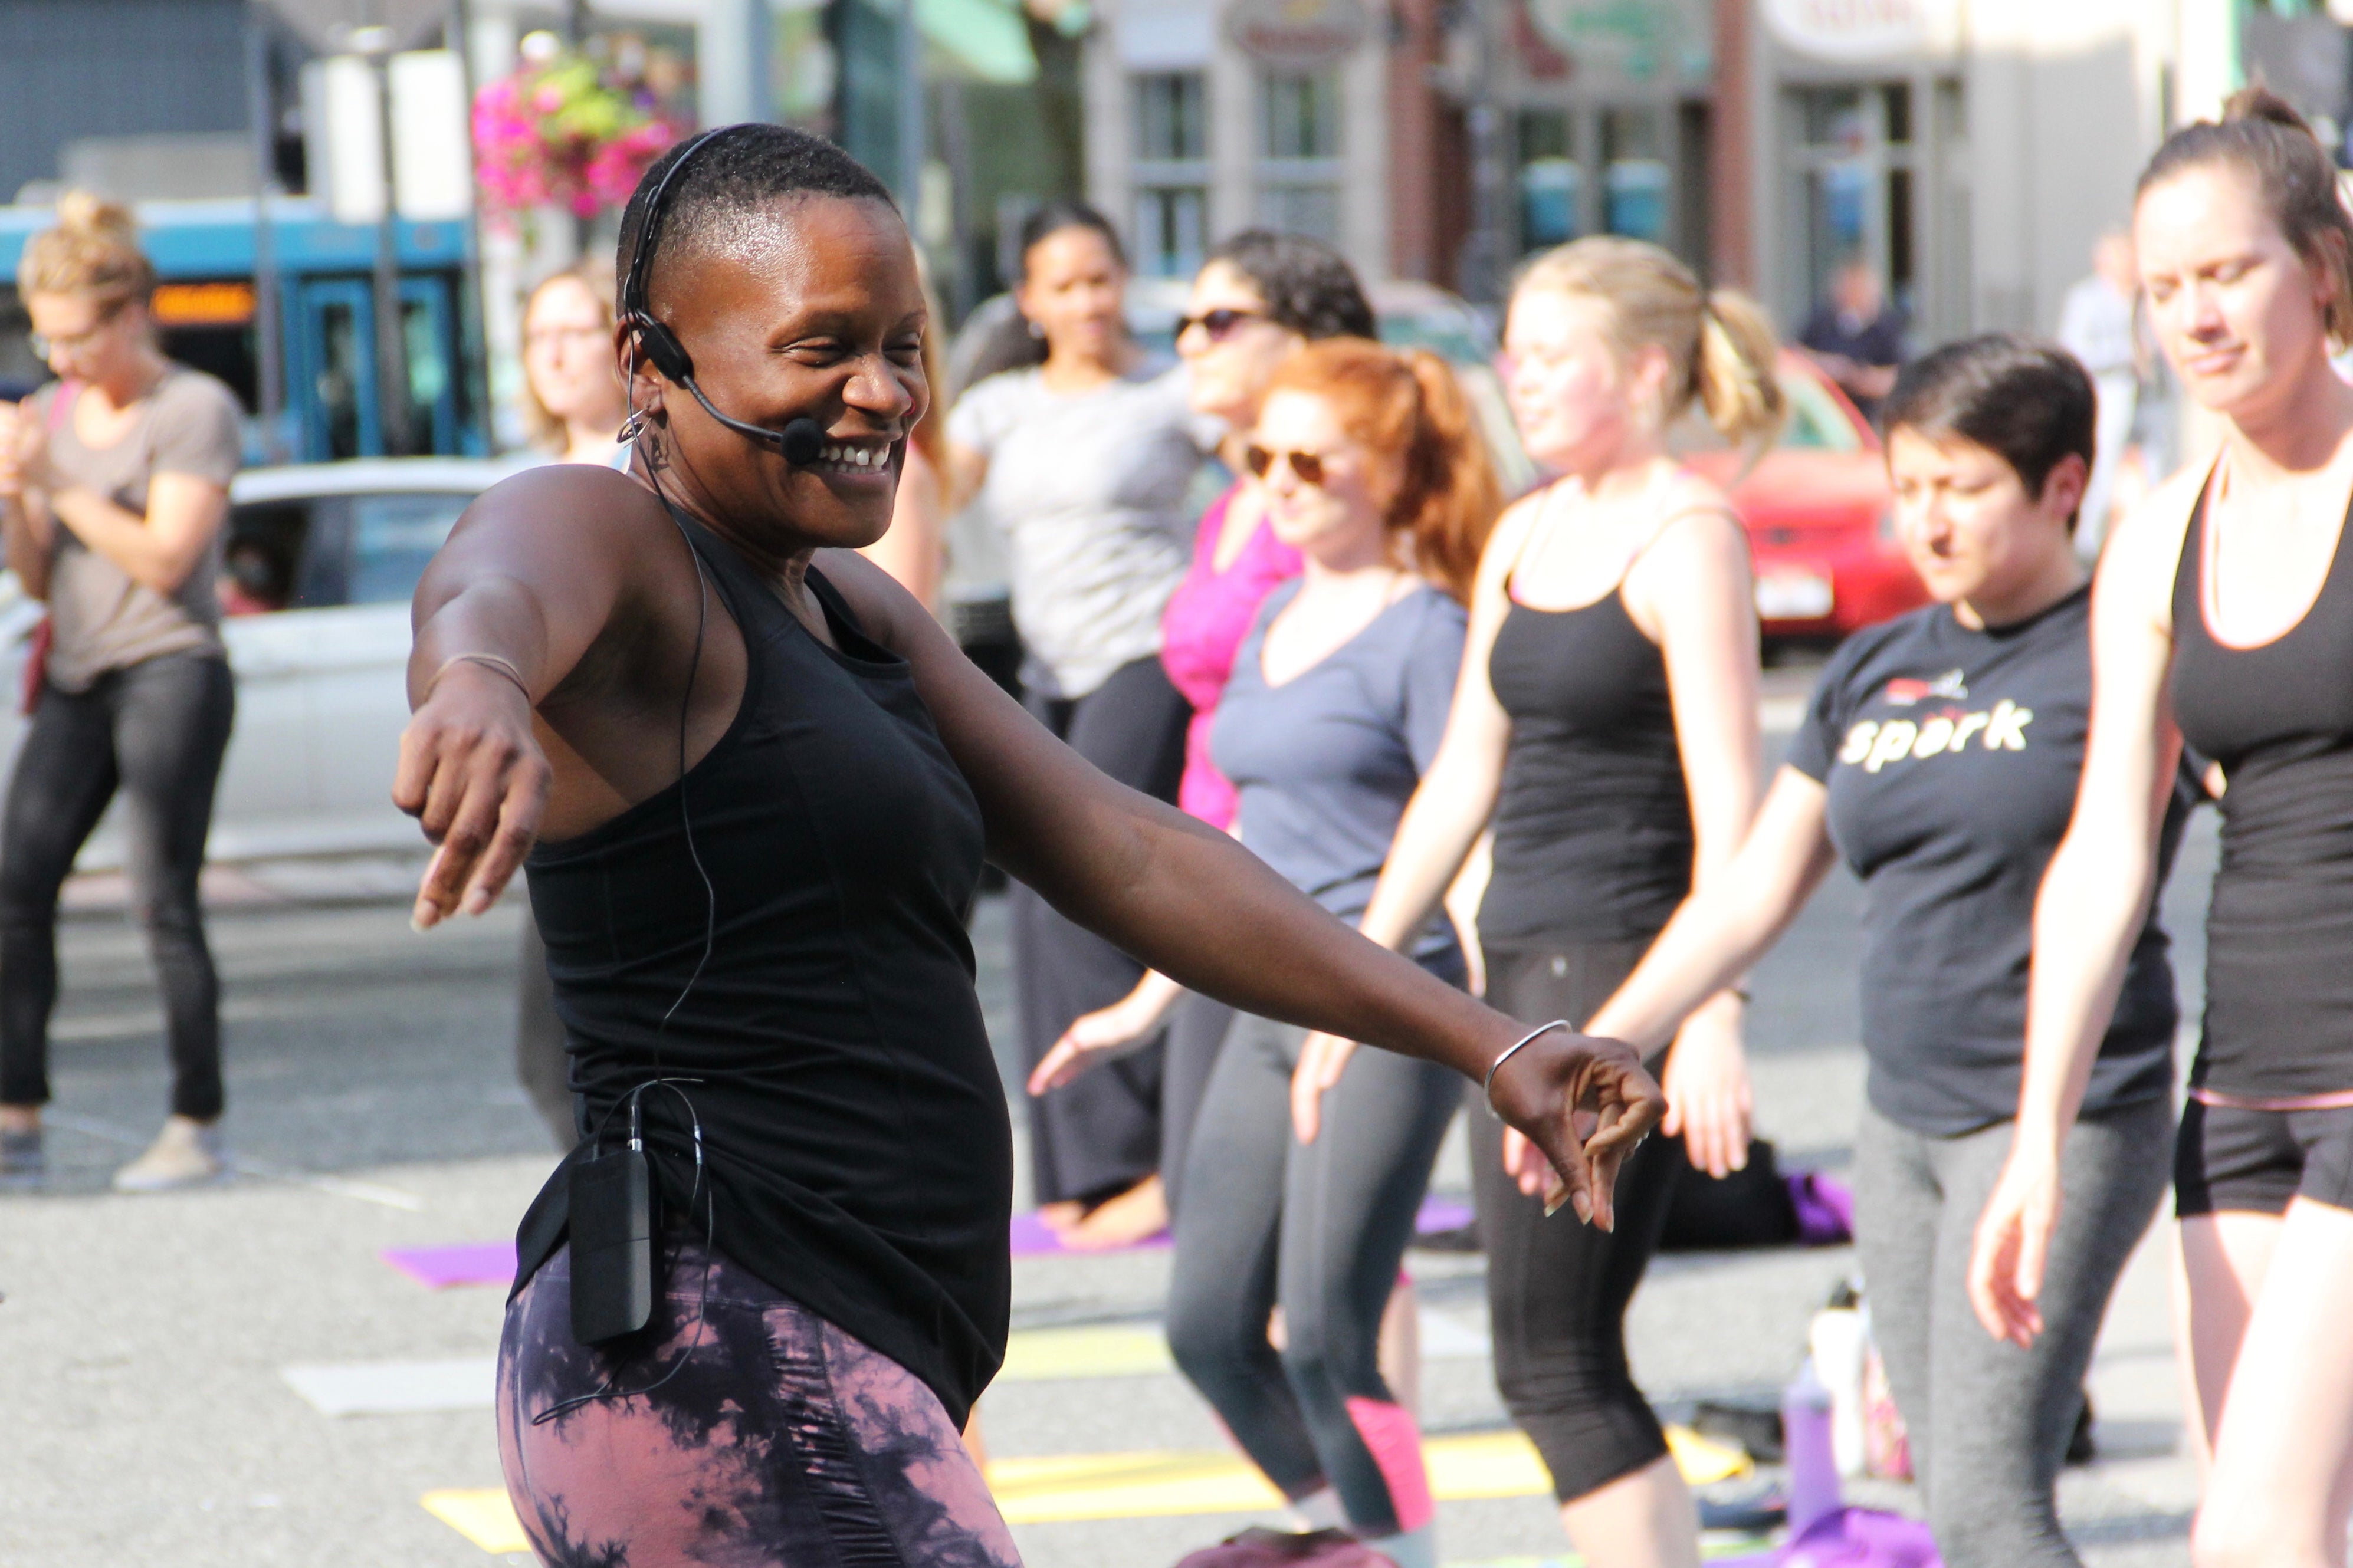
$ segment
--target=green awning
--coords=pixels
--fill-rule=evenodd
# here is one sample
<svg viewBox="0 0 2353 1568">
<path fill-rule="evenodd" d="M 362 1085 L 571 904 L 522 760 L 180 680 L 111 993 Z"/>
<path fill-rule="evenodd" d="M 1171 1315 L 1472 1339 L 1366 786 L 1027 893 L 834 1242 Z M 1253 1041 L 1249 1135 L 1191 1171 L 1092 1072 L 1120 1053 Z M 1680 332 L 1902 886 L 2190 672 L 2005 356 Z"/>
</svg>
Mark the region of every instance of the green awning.
<svg viewBox="0 0 2353 1568">
<path fill-rule="evenodd" d="M 923 35 L 937 49 L 949 56 L 952 68 L 985 82 L 1005 85 L 1027 84 L 1037 79 L 1038 66 L 1020 12 L 1006 0 L 916 0 L 916 14 Z"/>
</svg>

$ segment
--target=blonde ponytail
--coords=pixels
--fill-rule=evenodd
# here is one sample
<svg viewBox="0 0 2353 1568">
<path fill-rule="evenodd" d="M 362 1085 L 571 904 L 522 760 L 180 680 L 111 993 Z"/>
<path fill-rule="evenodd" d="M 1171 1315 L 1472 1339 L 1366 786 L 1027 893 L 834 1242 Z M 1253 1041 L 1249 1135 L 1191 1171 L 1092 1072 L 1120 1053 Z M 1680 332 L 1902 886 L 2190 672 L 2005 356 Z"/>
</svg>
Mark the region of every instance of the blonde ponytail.
<svg viewBox="0 0 2353 1568">
<path fill-rule="evenodd" d="M 1704 300 L 1694 366 L 1694 391 L 1711 424 L 1730 442 L 1762 448 L 1778 437 L 1788 416 L 1787 399 L 1774 369 L 1779 348 L 1773 327 L 1761 308 L 1746 297 L 1727 289 L 1715 289 Z"/>
<path fill-rule="evenodd" d="M 1705 291 L 1688 266 L 1655 244 L 1619 237 L 1595 237 L 1568 243 L 1538 256 L 1523 269 L 1514 286 L 1514 297 L 1540 290 L 1595 300 L 1606 306 L 1610 337 L 1622 361 L 1647 346 L 1662 350 L 1672 368 L 1661 419 L 1672 423 L 1696 398 L 1717 430 L 1732 441 L 1762 447 L 1778 435 L 1787 406 L 1774 371 L 1778 350 L 1775 333 L 1760 306 L 1732 290 Z"/>
<path fill-rule="evenodd" d="M 1451 368 L 1437 355 L 1419 350 L 1402 354 L 1364 339 L 1340 337 L 1312 342 L 1285 360 L 1271 381 L 1267 392 L 1293 391 L 1323 398 L 1352 438 L 1372 452 L 1398 454 L 1403 468 L 1384 524 L 1394 537 L 1403 536 L 1412 566 L 1433 584 L 1467 605 L 1482 550 L 1502 508 L 1501 489 L 1468 399 Z"/>
<path fill-rule="evenodd" d="M 109 307 L 133 300 L 144 301 L 155 287 L 155 271 L 141 247 L 135 222 L 128 207 L 81 190 L 69 190 L 58 199 L 56 226 L 32 237 L 20 258 L 17 279 L 20 295 L 41 293 L 88 296 Z"/>
</svg>

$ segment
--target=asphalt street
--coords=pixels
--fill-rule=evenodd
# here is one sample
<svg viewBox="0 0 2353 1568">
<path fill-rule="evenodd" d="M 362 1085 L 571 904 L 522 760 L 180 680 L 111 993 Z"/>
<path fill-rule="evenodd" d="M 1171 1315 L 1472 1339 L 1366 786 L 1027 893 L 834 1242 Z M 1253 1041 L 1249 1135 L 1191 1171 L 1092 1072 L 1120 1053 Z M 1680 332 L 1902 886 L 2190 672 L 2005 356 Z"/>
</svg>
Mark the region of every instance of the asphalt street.
<svg viewBox="0 0 2353 1568">
<path fill-rule="evenodd" d="M 65 930 L 50 1189 L 0 1202 L 0 1563 L 16 1568 L 459 1565 L 501 1561 L 422 1506 L 426 1494 L 500 1485 L 491 1421 L 481 1407 L 330 1415 L 296 1390 L 305 1367 L 474 1365 L 496 1350 L 502 1292 L 488 1286 L 429 1291 L 385 1263 L 379 1251 L 506 1237 L 554 1155 L 512 1078 L 511 1047 L 519 905 L 421 937 L 385 893 L 406 868 L 253 868 L 218 878 L 213 929 L 226 979 L 231 1142 L 246 1173 L 206 1190 L 143 1199 L 112 1195 L 106 1176 L 154 1131 L 166 1087 L 153 998 L 141 947 L 101 884 L 84 885 Z M 1654 1268 L 1630 1318 L 1637 1377 L 1670 1415 L 1704 1396 L 1769 1402 L 1795 1368 L 1809 1315 L 1853 1266 L 1851 1251 L 1832 1249 L 1666 1258 Z M 2183 1564 L 2193 1479 L 2180 1456 L 2159 1227 L 2126 1282 L 2094 1380 L 2105 1459 L 2067 1478 L 2063 1508 L 2092 1564 Z M 1759 1125 L 1788 1165 L 1841 1168 L 1848 1162 L 1862 1071 L 1856 1038 L 1856 888 L 1841 874 L 1755 977 L 1751 1029 Z M 1189 1388 L 1166 1368 L 1126 1364 L 1108 1375 L 1008 1377 L 984 1402 L 987 1438 L 997 1459 L 1219 1449 L 1220 1432 Z M 1425 1310 L 1424 1425 L 1432 1436 L 1500 1432 L 1506 1426 L 1483 1356 L 1482 1264 L 1475 1255 L 1417 1252 L 1410 1259 Z M 1169 1265 L 1165 1250 L 1017 1261 L 1016 1331 L 1155 1328 Z M 1015 1530 L 1032 1568 L 1162 1568 L 1253 1516 L 1219 1512 L 1023 1523 Z M 1514 1497 L 1440 1504 L 1448 1563 L 1531 1568 L 1566 1556 L 1547 1500 Z M 2194 827 L 2167 902 L 2192 1016 L 2213 826 L 2208 814 Z M 986 1002 L 1001 1039 L 1007 996 L 1001 904 L 987 902 L 976 921 Z M 1439 1190 L 1461 1195 L 1469 1184 L 1459 1131 L 1440 1165 Z M 1906 1507 L 1907 1489 L 1879 1486 L 1870 1500 Z"/>
</svg>

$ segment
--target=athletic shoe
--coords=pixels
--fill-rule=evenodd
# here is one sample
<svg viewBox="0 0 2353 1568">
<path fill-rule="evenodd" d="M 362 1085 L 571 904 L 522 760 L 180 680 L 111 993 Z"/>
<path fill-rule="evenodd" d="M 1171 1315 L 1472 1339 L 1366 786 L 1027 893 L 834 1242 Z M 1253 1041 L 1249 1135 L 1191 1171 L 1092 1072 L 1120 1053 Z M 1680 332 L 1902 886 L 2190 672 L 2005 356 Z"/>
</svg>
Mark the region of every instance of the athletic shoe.
<svg viewBox="0 0 2353 1568">
<path fill-rule="evenodd" d="M 26 1131 L 0 1131 L 0 1190 L 22 1190 L 39 1186 L 46 1182 L 47 1170 L 42 1131 L 37 1128 Z"/>
<path fill-rule="evenodd" d="M 202 1184 L 219 1179 L 226 1170 L 217 1126 L 200 1122 L 175 1114 L 168 1118 L 154 1142 L 141 1156 L 117 1172 L 111 1184 L 118 1192 L 155 1192 Z"/>
</svg>

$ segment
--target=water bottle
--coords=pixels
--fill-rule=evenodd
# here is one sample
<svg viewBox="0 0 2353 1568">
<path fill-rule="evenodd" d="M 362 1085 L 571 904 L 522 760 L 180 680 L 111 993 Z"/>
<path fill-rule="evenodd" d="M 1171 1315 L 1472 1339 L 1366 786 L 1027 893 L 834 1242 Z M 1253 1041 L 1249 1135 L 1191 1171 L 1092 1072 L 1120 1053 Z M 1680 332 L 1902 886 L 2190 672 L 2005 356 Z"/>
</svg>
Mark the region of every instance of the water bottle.
<svg viewBox="0 0 2353 1568">
<path fill-rule="evenodd" d="M 1832 1451 L 1838 1476 L 1850 1479 L 1865 1474 L 1867 1452 L 1863 1379 L 1869 1336 L 1865 1312 L 1857 1307 L 1831 1307 L 1817 1313 L 1811 1322 L 1809 1338 L 1811 1363 L 1831 1400 Z"/>
<path fill-rule="evenodd" d="M 1841 1493 L 1832 1439 L 1832 1400 L 1809 1355 L 1793 1382 L 1783 1391 L 1782 1410 L 1788 1483 L 1788 1521 L 1791 1539 L 1800 1536 L 1812 1523 L 1841 1508 Z"/>
</svg>

